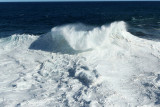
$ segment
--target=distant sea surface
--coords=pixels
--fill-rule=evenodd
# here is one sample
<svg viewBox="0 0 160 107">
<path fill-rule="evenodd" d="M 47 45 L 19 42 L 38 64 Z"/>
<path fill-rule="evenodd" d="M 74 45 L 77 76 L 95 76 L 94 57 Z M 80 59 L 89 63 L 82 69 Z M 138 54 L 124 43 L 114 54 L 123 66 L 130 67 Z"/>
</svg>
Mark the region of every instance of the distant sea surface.
<svg viewBox="0 0 160 107">
<path fill-rule="evenodd" d="M 49 32 L 52 27 L 73 23 L 82 23 L 87 25 L 96 26 L 100 26 L 106 24 L 110 24 L 111 22 L 118 21 L 123 21 L 127 23 L 128 25 L 128 30 L 132 33 L 137 36 L 153 38 L 159 38 L 160 30 L 160 2 L 33 2 L 21 3 L 16 2 L 12 3 L 0 3 L 0 38 L 5 37 L 11 36 L 13 34 L 27 34 L 40 35 Z"/>
</svg>

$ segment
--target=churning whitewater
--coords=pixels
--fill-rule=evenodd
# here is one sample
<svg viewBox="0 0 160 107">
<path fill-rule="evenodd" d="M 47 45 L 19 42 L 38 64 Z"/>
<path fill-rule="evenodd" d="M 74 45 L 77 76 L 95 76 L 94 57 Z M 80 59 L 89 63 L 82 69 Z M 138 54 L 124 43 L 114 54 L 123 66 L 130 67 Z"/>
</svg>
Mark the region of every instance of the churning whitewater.
<svg viewBox="0 0 160 107">
<path fill-rule="evenodd" d="M 62 26 L 59 26 L 52 28 L 51 32 L 40 36 L 23 34 L 23 35 L 15 34 L 9 37 L 0 39 L 0 69 L 1 73 L 0 78 L 0 107 L 6 106 L 9 107 L 13 106 L 32 107 L 51 107 L 55 106 L 60 107 L 102 107 L 114 106 L 118 107 L 153 106 L 159 106 L 160 100 L 160 47 L 160 42 L 158 41 L 144 39 L 133 35 L 127 31 L 127 26 L 125 22 L 122 21 L 118 22 L 114 22 L 109 25 L 105 25 L 98 27 L 89 26 L 82 24 L 70 24 Z"/>
</svg>

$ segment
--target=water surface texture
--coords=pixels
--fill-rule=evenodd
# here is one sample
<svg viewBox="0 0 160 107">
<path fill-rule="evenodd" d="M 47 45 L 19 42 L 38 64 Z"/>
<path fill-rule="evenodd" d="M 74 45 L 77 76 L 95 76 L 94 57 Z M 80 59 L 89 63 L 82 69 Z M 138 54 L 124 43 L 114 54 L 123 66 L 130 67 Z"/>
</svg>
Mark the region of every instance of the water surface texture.
<svg viewBox="0 0 160 107">
<path fill-rule="evenodd" d="M 0 3 L 0 107 L 159 107 L 160 105 L 160 2 L 55 2 L 33 3 Z"/>
</svg>

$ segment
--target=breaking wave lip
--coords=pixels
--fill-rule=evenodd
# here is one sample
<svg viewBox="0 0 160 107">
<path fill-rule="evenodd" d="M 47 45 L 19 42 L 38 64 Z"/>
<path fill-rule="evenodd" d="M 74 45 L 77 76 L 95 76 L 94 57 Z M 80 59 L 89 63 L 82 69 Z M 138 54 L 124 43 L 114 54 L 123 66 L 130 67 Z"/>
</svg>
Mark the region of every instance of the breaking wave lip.
<svg viewBox="0 0 160 107">
<path fill-rule="evenodd" d="M 16 48 L 23 48 L 28 49 L 31 44 L 32 43 L 36 40 L 38 40 L 36 39 L 40 36 L 36 35 L 24 34 L 13 34 L 12 36 L 5 38 L 1 38 L 0 41 L 0 46 L 2 50 L 3 48 L 2 53 L 4 51 L 8 51 L 6 50 L 10 51 L 15 49 Z"/>
<path fill-rule="evenodd" d="M 99 47 L 105 44 L 105 43 L 110 37 L 115 38 L 121 38 L 125 37 L 123 35 L 119 35 L 116 33 L 120 33 L 119 34 L 124 31 L 127 32 L 126 27 L 126 23 L 122 21 L 118 22 L 114 22 L 113 24 L 112 22 L 110 26 L 104 25 L 100 26 L 102 27 L 97 27 L 93 28 L 89 27 L 88 28 L 84 25 L 78 26 L 80 25 L 68 25 L 60 27 L 54 27 L 51 31 L 51 32 L 53 39 L 57 39 L 61 36 L 63 36 L 63 37 L 74 50 L 83 50 L 81 51 L 97 48 L 95 47 Z M 61 35 L 57 37 L 56 35 Z"/>
<path fill-rule="evenodd" d="M 52 52 L 56 52 L 73 54 L 86 51 L 93 50 L 97 48 L 103 47 L 117 40 L 123 39 L 124 40 L 132 39 L 133 38 L 131 34 L 128 32 L 127 31 L 127 26 L 125 22 L 123 21 L 119 21 L 121 22 L 114 22 L 109 25 L 103 25 L 100 27 L 95 27 L 87 26 L 83 24 L 70 24 L 62 26 L 60 26 L 52 28 L 51 32 L 48 33 L 39 37 L 36 41 L 31 44 L 30 49 L 42 50 Z"/>
<path fill-rule="evenodd" d="M 20 46 L 26 44 L 29 49 L 39 50 L 57 53 L 68 54 L 77 54 L 79 53 L 102 48 L 108 47 L 116 44 L 121 47 L 125 47 L 125 44 L 128 43 L 133 42 L 138 42 L 136 44 L 141 44 L 141 43 L 137 41 L 142 41 L 142 38 L 139 38 L 133 35 L 129 32 L 127 30 L 127 24 L 123 21 L 117 21 L 119 22 L 114 22 L 109 25 L 103 25 L 99 27 L 88 26 L 83 24 L 70 24 L 62 26 L 58 26 L 51 29 L 51 31 L 45 34 L 40 36 L 23 34 L 24 35 L 15 34 L 10 37 L 1 40 L 0 42 L 2 42 L 6 41 L 6 42 L 2 44 L 9 44 L 7 45 L 13 47 Z M 30 45 L 30 46 L 27 45 L 31 44 Z"/>
</svg>

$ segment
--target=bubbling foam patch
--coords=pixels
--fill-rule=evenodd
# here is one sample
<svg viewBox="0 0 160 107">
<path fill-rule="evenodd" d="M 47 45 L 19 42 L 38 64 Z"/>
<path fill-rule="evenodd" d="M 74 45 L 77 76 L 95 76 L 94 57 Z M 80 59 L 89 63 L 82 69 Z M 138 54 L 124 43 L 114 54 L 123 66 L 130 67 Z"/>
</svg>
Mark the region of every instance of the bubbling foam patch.
<svg viewBox="0 0 160 107">
<path fill-rule="evenodd" d="M 160 83 L 159 61 L 160 57 L 160 43 L 155 41 L 138 38 L 127 31 L 127 27 L 125 22 L 121 21 L 122 22 L 114 22 L 109 25 L 104 25 L 100 27 L 89 27 L 82 24 L 71 24 L 63 26 L 55 27 L 50 32 L 39 37 L 30 35 L 12 35 L 11 37 L 0 39 L 0 68 L 1 71 L 0 80 L 4 82 L 0 82 L 1 89 L 0 90 L 1 95 L 0 102 L 0 106 L 6 106 L 4 105 L 13 106 L 47 106 L 51 104 L 51 106 L 73 106 L 78 107 L 79 105 L 84 106 L 121 106 L 125 107 L 132 106 L 159 106 L 160 101 L 159 97 L 160 93 L 159 87 Z M 85 51 L 91 49 L 91 51 Z M 75 53 L 77 54 L 70 54 Z"/>
</svg>

